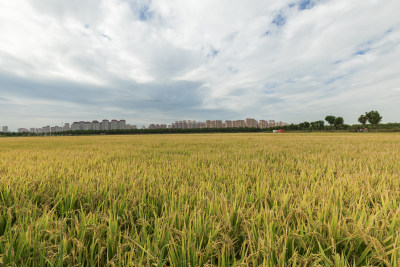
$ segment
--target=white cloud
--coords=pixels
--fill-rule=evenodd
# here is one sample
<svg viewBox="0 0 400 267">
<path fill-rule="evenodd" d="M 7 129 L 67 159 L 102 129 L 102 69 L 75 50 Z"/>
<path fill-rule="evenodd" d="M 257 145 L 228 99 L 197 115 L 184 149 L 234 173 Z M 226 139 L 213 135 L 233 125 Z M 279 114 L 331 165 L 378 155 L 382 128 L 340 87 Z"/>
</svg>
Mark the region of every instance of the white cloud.
<svg viewBox="0 0 400 267">
<path fill-rule="evenodd" d="M 358 115 L 373 108 L 381 110 L 385 121 L 398 121 L 400 97 L 398 93 L 400 63 L 400 20 L 397 14 L 400 4 L 397 0 L 378 1 L 372 0 L 329 0 L 314 1 L 303 11 L 295 1 L 242 1 L 126 0 L 78 1 L 18 0 L 0 2 L 0 77 L 6 80 L 0 90 L 0 99 L 21 99 L 25 91 L 24 103 L 30 102 L 36 107 L 28 111 L 31 116 L 41 117 L 40 105 L 45 105 L 55 119 L 71 114 L 71 119 L 81 116 L 89 119 L 114 115 L 135 121 L 148 122 L 155 120 L 166 122 L 177 119 L 233 119 L 237 116 L 285 120 L 291 122 L 321 119 L 327 114 L 344 115 L 346 122 L 354 123 Z M 0 106 L 1 120 L 10 125 L 23 126 L 14 121 L 23 121 L 24 107 L 8 103 Z M 66 93 L 74 91 L 69 86 L 77 86 L 84 96 L 93 97 L 93 92 L 99 92 L 94 102 L 66 97 Z M 187 105 L 182 104 L 180 96 L 174 98 L 173 94 L 188 96 Z M 128 100 L 132 105 L 117 105 Z M 34 86 L 49 88 L 45 92 Z M 183 94 L 183 90 L 191 90 L 191 94 Z M 181 88 L 180 81 L 189 86 Z"/>
</svg>

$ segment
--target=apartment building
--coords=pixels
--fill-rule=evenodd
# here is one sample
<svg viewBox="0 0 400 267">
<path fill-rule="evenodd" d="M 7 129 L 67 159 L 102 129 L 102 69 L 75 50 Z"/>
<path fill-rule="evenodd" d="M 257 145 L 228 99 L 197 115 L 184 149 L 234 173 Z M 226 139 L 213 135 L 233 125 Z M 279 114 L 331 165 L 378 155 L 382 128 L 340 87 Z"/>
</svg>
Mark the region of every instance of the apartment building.
<svg viewBox="0 0 400 267">
<path fill-rule="evenodd" d="M 170 125 L 166 126 L 165 124 L 166 128 L 179 129 L 194 129 L 201 128 L 204 123 L 205 122 L 198 122 L 194 120 L 184 120 L 182 121 L 176 121 Z"/>
<path fill-rule="evenodd" d="M 268 128 L 268 124 L 266 120 L 260 120 L 258 123 L 259 128 L 263 129 Z"/>
<path fill-rule="evenodd" d="M 63 131 L 70 131 L 71 129 L 70 124 L 69 123 L 65 123 L 63 127 Z"/>
<path fill-rule="evenodd" d="M 110 128 L 111 130 L 115 130 L 118 129 L 118 121 L 114 119 L 112 121 L 111 119 Z"/>
<path fill-rule="evenodd" d="M 249 118 L 247 118 L 246 121 L 246 127 L 249 128 L 258 128 L 258 123 L 255 119 Z"/>
<path fill-rule="evenodd" d="M 99 121 L 95 120 L 93 120 L 91 124 L 91 129 L 96 131 L 100 130 L 100 125 Z"/>
<path fill-rule="evenodd" d="M 268 123 L 268 127 L 273 127 L 278 126 L 276 125 L 274 120 L 269 120 Z"/>
<path fill-rule="evenodd" d="M 126 121 L 125 120 L 121 120 L 117 122 L 117 129 L 126 129 Z"/>
<path fill-rule="evenodd" d="M 236 128 L 245 128 L 246 126 L 246 122 L 243 120 L 235 120 L 237 121 L 233 121 L 233 127 Z"/>
<path fill-rule="evenodd" d="M 232 128 L 233 126 L 232 121 L 230 120 L 226 120 L 224 124 L 224 127 L 227 128 Z"/>
<path fill-rule="evenodd" d="M 137 129 L 136 125 L 126 124 L 126 129 Z"/>
</svg>

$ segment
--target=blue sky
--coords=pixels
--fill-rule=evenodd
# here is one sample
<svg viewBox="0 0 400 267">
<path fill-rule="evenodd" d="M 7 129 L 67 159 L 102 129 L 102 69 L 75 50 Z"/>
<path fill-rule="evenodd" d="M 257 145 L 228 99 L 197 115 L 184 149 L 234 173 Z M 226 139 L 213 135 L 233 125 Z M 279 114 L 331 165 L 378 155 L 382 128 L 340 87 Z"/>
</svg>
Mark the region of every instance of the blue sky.
<svg viewBox="0 0 400 267">
<path fill-rule="evenodd" d="M 314 0 L 288 1 L 250 0 L 246 1 L 210 0 L 197 1 L 191 0 L 92 0 L 82 1 L 18 0 L 0 2 L 0 125 L 7 125 L 14 130 L 20 127 L 40 127 L 47 124 L 55 125 L 78 120 L 124 119 L 138 125 L 153 123 L 169 123 L 175 120 L 242 119 L 249 117 L 257 119 L 272 119 L 296 123 L 306 120 L 319 120 L 330 114 L 344 117 L 346 123 L 356 123 L 358 115 L 370 110 L 379 110 L 386 122 L 400 122 L 400 19 L 400 0 L 378 0 Z"/>
</svg>

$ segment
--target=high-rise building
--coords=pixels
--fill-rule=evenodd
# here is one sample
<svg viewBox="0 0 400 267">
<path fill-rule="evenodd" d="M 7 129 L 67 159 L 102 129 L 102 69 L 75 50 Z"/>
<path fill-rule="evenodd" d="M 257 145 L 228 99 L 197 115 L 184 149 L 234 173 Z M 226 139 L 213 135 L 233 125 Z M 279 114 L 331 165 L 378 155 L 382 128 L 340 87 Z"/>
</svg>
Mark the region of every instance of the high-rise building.
<svg viewBox="0 0 400 267">
<path fill-rule="evenodd" d="M 106 119 L 104 119 L 100 124 L 100 130 L 110 130 L 110 122 Z"/>
<path fill-rule="evenodd" d="M 84 128 L 85 122 L 83 121 L 79 121 L 79 130 L 84 130 Z"/>
<path fill-rule="evenodd" d="M 126 121 L 125 120 L 122 120 L 118 121 L 117 125 L 118 127 L 118 129 L 126 129 Z"/>
<path fill-rule="evenodd" d="M 83 127 L 82 131 L 83 130 L 92 130 L 92 123 L 88 122 L 84 122 Z"/>
<path fill-rule="evenodd" d="M 126 129 L 137 129 L 136 125 L 126 124 Z"/>
<path fill-rule="evenodd" d="M 266 120 L 260 120 L 259 123 L 259 128 L 263 129 L 268 128 L 268 124 Z"/>
<path fill-rule="evenodd" d="M 226 120 L 224 124 L 224 127 L 227 128 L 232 128 L 233 127 L 232 122 L 231 120 Z"/>
<path fill-rule="evenodd" d="M 268 123 L 268 127 L 275 127 L 276 125 L 275 121 L 273 120 L 269 120 Z"/>
<path fill-rule="evenodd" d="M 234 128 L 242 128 L 246 127 L 246 124 L 244 120 L 235 120 L 237 121 L 233 121 L 233 123 L 232 123 Z"/>
<path fill-rule="evenodd" d="M 63 129 L 63 131 L 70 131 L 71 130 L 70 125 L 69 123 L 65 123 Z"/>
<path fill-rule="evenodd" d="M 91 126 L 92 130 L 98 131 L 99 129 L 100 131 L 100 124 L 97 120 L 93 120 L 95 121 L 92 121 L 92 128 Z"/>
<path fill-rule="evenodd" d="M 80 130 L 79 123 L 80 122 L 73 122 L 71 126 L 71 130 L 73 131 L 77 131 Z"/>
<path fill-rule="evenodd" d="M 249 128 L 256 128 L 258 127 L 258 123 L 255 119 L 249 118 L 247 118 L 246 121 L 246 127 Z"/>
<path fill-rule="evenodd" d="M 6 133 L 7 131 L 8 133 L 8 126 L 2 126 L 2 132 Z"/>
<path fill-rule="evenodd" d="M 114 130 L 118 129 L 118 121 L 114 119 L 112 120 L 111 121 L 110 129 L 112 130 Z"/>
</svg>

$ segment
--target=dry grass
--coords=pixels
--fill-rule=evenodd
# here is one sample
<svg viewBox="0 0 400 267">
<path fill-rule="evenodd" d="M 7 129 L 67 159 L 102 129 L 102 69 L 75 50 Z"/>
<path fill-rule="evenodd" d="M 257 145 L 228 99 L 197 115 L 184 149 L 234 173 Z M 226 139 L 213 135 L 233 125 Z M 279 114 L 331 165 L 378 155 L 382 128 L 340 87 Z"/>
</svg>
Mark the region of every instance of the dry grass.
<svg viewBox="0 0 400 267">
<path fill-rule="evenodd" d="M 400 265 L 399 235 L 400 223 L 400 134 L 352 134 L 228 134 L 68 137 L 4 138 L 0 139 L 0 265 L 9 266 L 82 266 L 274 266 L 360 266 L 371 265 L 393 266 Z"/>
</svg>

